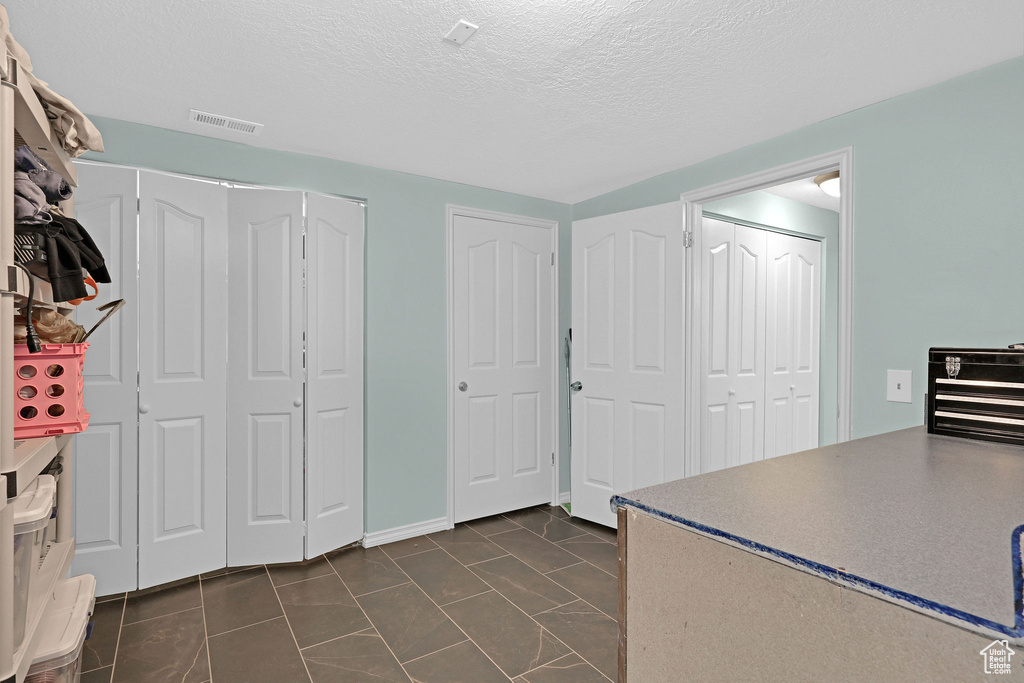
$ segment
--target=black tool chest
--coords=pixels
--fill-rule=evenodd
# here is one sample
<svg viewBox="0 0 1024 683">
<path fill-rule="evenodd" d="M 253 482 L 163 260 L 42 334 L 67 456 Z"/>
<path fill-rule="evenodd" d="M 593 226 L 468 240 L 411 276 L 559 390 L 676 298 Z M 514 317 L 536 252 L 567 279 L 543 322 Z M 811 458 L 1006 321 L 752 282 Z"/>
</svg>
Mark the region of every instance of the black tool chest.
<svg viewBox="0 0 1024 683">
<path fill-rule="evenodd" d="M 933 348 L 929 350 L 927 428 L 930 433 L 1024 445 L 1024 348 L 997 349 L 945 348 Z"/>
</svg>

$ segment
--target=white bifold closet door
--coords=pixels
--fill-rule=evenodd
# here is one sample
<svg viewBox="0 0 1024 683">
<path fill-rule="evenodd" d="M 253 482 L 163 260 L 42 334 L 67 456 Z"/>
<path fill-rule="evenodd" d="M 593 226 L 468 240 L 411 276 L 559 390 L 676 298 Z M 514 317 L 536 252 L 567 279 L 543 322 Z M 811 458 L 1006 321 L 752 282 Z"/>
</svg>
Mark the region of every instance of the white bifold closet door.
<svg viewBox="0 0 1024 683">
<path fill-rule="evenodd" d="M 613 494 L 684 477 L 683 418 L 683 253 L 680 203 L 676 202 L 573 222 L 572 256 L 573 330 L 572 379 L 582 385 L 572 398 L 571 502 L 573 515 L 610 526 L 617 524 L 608 502 Z"/>
<path fill-rule="evenodd" d="M 700 450 L 695 475 L 816 447 L 818 439 L 821 249 L 818 241 L 704 217 L 698 245 L 701 289 L 699 316 L 701 331 L 700 381 L 701 385 Z"/>
<path fill-rule="evenodd" d="M 703 218 L 701 312 L 702 335 L 701 372 L 705 402 L 701 417 L 700 472 L 707 472 L 760 460 L 764 455 L 764 402 L 766 247 L 766 231 L 707 218 Z"/>
<path fill-rule="evenodd" d="M 821 242 L 774 233 L 768 236 L 768 279 L 771 284 L 767 291 L 766 364 L 765 411 L 765 458 L 817 448 L 819 421 Z"/>
<path fill-rule="evenodd" d="M 364 207 L 359 203 L 338 198 L 307 194 L 307 280 L 306 341 L 307 345 L 306 464 L 306 557 L 310 558 L 363 538 L 363 320 Z"/>
<path fill-rule="evenodd" d="M 226 471 L 227 261 L 228 214 L 225 188 L 218 184 L 140 171 L 139 308 L 139 588 L 143 588 L 223 567 L 226 559 Z"/>
<path fill-rule="evenodd" d="M 228 331 L 227 432 L 227 563 L 234 566 L 302 560 L 303 550 L 303 332 L 305 321 L 303 294 L 303 193 L 265 189 L 227 188 L 229 212 L 228 241 L 228 306 L 225 324 Z"/>
<path fill-rule="evenodd" d="M 76 551 L 70 575 L 95 574 L 98 594 L 105 595 L 137 589 L 137 423 L 138 303 L 136 277 L 137 227 L 137 175 L 134 169 L 78 163 L 79 188 L 75 192 L 76 215 L 103 253 L 113 283 L 98 285 L 98 298 L 77 307 L 75 320 L 88 329 L 104 315 L 96 310 L 97 305 L 123 297 L 127 305 L 90 336 L 84 371 L 86 409 L 92 414 L 88 431 L 74 437 Z"/>
</svg>

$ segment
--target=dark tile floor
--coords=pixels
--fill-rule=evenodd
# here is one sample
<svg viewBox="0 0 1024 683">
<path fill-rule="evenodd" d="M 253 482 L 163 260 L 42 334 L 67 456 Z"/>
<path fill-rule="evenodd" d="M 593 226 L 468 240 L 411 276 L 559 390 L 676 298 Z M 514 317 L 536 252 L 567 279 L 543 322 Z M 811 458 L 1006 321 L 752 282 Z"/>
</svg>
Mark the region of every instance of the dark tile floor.
<svg viewBox="0 0 1024 683">
<path fill-rule="evenodd" d="M 455 529 L 368 549 L 357 547 L 341 550 L 299 565 L 274 565 L 222 570 L 160 590 L 101 598 L 96 608 L 94 633 L 85 645 L 82 683 L 182 682 L 186 683 L 305 682 L 319 683 L 376 681 L 560 683 L 615 680 L 616 672 L 617 561 L 614 531 L 569 517 L 561 508 L 543 506 L 458 525 Z"/>
</svg>

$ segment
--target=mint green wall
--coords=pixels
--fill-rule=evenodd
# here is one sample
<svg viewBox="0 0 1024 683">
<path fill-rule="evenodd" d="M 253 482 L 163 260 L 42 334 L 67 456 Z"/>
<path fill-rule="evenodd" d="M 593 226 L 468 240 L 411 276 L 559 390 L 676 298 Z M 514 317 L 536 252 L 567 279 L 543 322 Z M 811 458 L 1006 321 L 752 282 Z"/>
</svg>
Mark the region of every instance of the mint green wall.
<svg viewBox="0 0 1024 683">
<path fill-rule="evenodd" d="M 854 300 L 852 428 L 855 438 L 923 423 L 927 349 L 932 345 L 1001 347 L 1024 339 L 1024 184 L 1024 61 L 1022 57 L 870 106 L 573 205 L 574 220 L 677 200 L 680 193 L 849 146 L 853 148 L 854 179 Z M 886 368 L 913 370 L 913 404 L 885 402 Z"/>
<path fill-rule="evenodd" d="M 822 307 L 820 344 L 819 445 L 835 444 L 837 438 L 838 356 L 838 213 L 797 202 L 762 191 L 756 191 L 704 204 L 704 212 L 777 229 L 820 237 L 822 248 Z"/>
<path fill-rule="evenodd" d="M 269 150 L 101 117 L 91 117 L 103 134 L 107 153 L 88 157 L 107 162 L 286 188 L 293 188 L 366 199 L 366 455 L 365 478 L 366 531 L 372 532 L 443 517 L 446 513 L 446 203 L 559 221 L 560 272 L 569 273 L 571 254 L 569 247 L 570 213 L 569 205 L 316 157 Z M 568 284 L 559 301 L 559 329 L 565 333 L 570 321 Z M 565 410 L 561 410 L 561 441 L 566 445 Z M 562 486 L 568 488 L 568 468 Z"/>
</svg>

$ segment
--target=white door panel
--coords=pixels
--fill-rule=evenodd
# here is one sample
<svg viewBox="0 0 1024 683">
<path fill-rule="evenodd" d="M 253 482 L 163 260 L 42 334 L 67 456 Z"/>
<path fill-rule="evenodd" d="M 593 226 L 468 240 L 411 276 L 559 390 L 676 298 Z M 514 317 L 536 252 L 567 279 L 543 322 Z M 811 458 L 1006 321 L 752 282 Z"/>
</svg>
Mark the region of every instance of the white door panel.
<svg viewBox="0 0 1024 683">
<path fill-rule="evenodd" d="M 225 566 L 226 466 L 225 448 L 227 337 L 227 189 L 216 184 L 140 171 L 139 310 L 140 314 L 139 587 L 143 588 Z"/>
<path fill-rule="evenodd" d="M 681 210 L 678 202 L 574 222 L 573 227 L 573 301 L 574 345 L 572 379 L 581 383 L 583 389 L 572 397 L 572 514 L 613 527 L 616 522 L 608 502 L 614 494 L 684 476 L 682 425 L 682 253 Z"/>
<path fill-rule="evenodd" d="M 307 391 L 306 414 L 307 453 L 306 470 L 306 513 L 307 525 L 305 555 L 310 558 L 360 539 L 364 531 L 363 508 L 363 317 L 364 207 L 356 202 L 330 197 L 307 194 L 307 331 Z"/>
<path fill-rule="evenodd" d="M 466 390 L 454 392 L 454 521 L 459 522 L 550 501 L 553 471 L 553 304 L 552 230 L 508 221 L 456 215 L 453 226 L 453 366 L 450 378 L 453 384 L 466 383 Z"/>
<path fill-rule="evenodd" d="M 230 352 L 228 359 L 227 563 L 232 566 L 297 561 L 303 558 L 303 334 L 305 318 L 303 296 L 303 193 L 263 189 L 233 188 L 228 190 L 229 212 L 228 337 Z"/>
<path fill-rule="evenodd" d="M 82 304 L 76 311 L 75 321 L 89 329 L 104 314 L 96 311 L 96 306 L 118 299 L 125 299 L 126 305 L 91 336 L 84 371 L 86 406 L 91 414 L 89 430 L 74 437 L 76 551 L 70 575 L 93 574 L 97 581 L 98 596 L 135 590 L 137 586 L 137 373 L 138 331 L 136 195 L 137 171 L 130 169 L 78 163 L 79 183 L 75 196 L 77 218 L 88 230 L 104 258 L 113 283 L 98 285 L 99 293 L 94 301 Z"/>
<path fill-rule="evenodd" d="M 767 245 L 769 256 L 769 284 L 767 302 L 766 386 L 765 395 L 769 413 L 766 420 L 765 457 L 772 457 L 813 448 L 818 445 L 821 253 L 820 242 L 777 233 L 769 233 Z"/>
<path fill-rule="evenodd" d="M 701 473 L 759 460 L 763 457 L 765 281 L 765 232 L 709 218 L 704 218 L 701 245 L 702 291 L 702 379 L 705 401 L 701 430 Z"/>
</svg>

